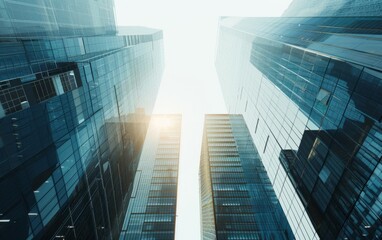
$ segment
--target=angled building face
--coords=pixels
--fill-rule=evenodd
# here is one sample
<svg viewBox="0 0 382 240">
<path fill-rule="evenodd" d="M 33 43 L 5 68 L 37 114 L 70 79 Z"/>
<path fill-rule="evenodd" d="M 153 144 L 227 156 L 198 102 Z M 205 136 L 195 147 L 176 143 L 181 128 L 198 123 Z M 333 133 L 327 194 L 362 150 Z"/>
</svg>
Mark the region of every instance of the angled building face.
<svg viewBox="0 0 382 240">
<path fill-rule="evenodd" d="M 174 239 L 175 235 L 176 207 L 179 157 L 181 130 L 181 115 L 153 115 L 147 134 L 142 152 L 141 158 L 136 173 L 131 198 L 125 218 L 120 237 L 120 239 L 128 240 L 133 239 L 164 239 L 162 240 Z"/>
<path fill-rule="evenodd" d="M 315 239 L 319 237 L 326 239 L 351 239 L 359 237 L 380 238 L 382 231 L 382 223 L 379 217 L 382 206 L 380 195 L 382 144 L 382 105 L 380 99 L 382 92 L 382 53 L 380 49 L 381 39 L 382 17 L 327 17 L 308 18 L 223 18 L 220 23 L 216 67 L 229 113 L 243 113 L 257 148 L 262 149 L 259 153 L 296 238 L 301 239 Z"/>
<path fill-rule="evenodd" d="M 99 1 L 87 0 L 78 1 L 74 0 L 56 1 L 51 1 L 37 0 L 33 1 L 15 0 L 0 0 L 1 17 L 0 22 L 0 37 L 13 37 L 24 38 L 47 36 L 57 37 L 58 35 L 63 36 L 77 36 L 107 34 L 114 34 L 116 30 L 114 15 L 114 0 L 103 0 Z"/>
<path fill-rule="evenodd" d="M 131 189 L 129 191 L 147 128 L 147 114 L 151 113 L 156 97 L 163 69 L 163 49 L 162 34 L 161 30 L 139 31 L 132 29 L 125 35 L 123 30 L 117 33 L 112 15 L 113 1 L 65 1 L 65 6 L 57 2 L 47 7 L 47 1 L 34 1 L 30 4 L 20 1 L 0 1 L 0 8 L 8 14 L 12 29 L 8 34 L 0 34 L 0 196 L 0 239 L 29 239 L 72 238 L 85 239 L 118 238 Z M 64 13 L 56 13 L 62 8 L 70 12 L 72 17 L 82 14 L 82 7 L 88 9 L 83 18 L 64 18 Z M 30 24 L 40 26 L 38 35 Z M 45 18 L 38 19 L 33 15 L 38 13 Z M 25 28 L 17 27 L 22 24 L 31 32 L 24 32 Z M 57 18 L 51 19 L 52 13 Z"/>
<path fill-rule="evenodd" d="M 334 1 L 326 0 L 313 0 L 309 1 L 299 0 L 294 0 L 290 5 L 286 11 L 284 12 L 283 16 L 288 17 L 298 17 L 329 16 L 329 17 L 333 16 L 337 17 L 341 16 L 345 17 L 356 16 L 360 17 L 371 16 L 382 16 L 382 6 L 379 0 L 351 0 L 353 1 L 341 0 Z"/>
<path fill-rule="evenodd" d="M 262 162 L 250 135 L 242 115 L 206 115 L 205 119 L 200 168 L 201 218 L 202 239 L 295 239 L 283 211 L 278 201 Z"/>
</svg>

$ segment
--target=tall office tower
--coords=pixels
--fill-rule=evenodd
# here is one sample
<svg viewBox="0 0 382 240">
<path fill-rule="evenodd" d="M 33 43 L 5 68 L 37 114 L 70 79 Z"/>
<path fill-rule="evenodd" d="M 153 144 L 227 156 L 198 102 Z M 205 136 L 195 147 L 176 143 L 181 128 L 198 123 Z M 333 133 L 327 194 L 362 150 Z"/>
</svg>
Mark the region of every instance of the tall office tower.
<svg viewBox="0 0 382 240">
<path fill-rule="evenodd" d="M 1 14 L 9 18 L 1 18 L 1 28 L 10 23 L 7 31 L 1 29 L 0 40 L 0 222 L 0 239 L 40 239 L 63 238 L 91 239 L 118 238 L 131 192 L 130 188 L 147 128 L 147 117 L 143 112 L 150 114 L 155 101 L 163 69 L 163 51 L 162 32 L 158 30 L 142 29 L 132 29 L 117 32 L 112 16 L 113 10 L 112 1 L 31 1 L 0 1 Z"/>
<path fill-rule="evenodd" d="M 296 239 L 334 239 L 381 238 L 382 230 L 381 214 L 382 204 L 380 194 L 382 178 L 382 106 L 381 102 L 382 90 L 382 60 L 381 41 L 382 17 L 340 17 L 326 18 L 316 17 L 312 18 L 225 18 L 221 20 L 216 66 L 229 113 L 242 113 L 248 125 L 255 144 L 292 229 Z"/>
<path fill-rule="evenodd" d="M 295 239 L 262 163 L 259 155 L 242 115 L 213 114 L 205 116 L 204 130 L 200 165 L 201 219 L 202 239 Z"/>
<path fill-rule="evenodd" d="M 133 190 L 120 237 L 121 240 L 142 239 L 161 239 L 165 240 L 174 239 L 175 234 L 176 209 L 179 155 L 181 131 L 181 115 L 153 115 L 147 134 L 143 148 L 141 157 L 135 177 Z"/>
</svg>

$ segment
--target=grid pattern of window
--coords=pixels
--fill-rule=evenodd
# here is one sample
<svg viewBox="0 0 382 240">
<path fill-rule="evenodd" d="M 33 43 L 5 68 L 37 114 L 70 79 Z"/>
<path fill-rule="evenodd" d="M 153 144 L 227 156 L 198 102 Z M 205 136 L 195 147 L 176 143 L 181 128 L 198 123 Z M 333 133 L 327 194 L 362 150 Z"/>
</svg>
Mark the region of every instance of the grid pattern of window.
<svg viewBox="0 0 382 240">
<path fill-rule="evenodd" d="M 24 22 L 27 28 L 29 17 L 38 19 L 38 15 L 51 14 L 58 9 L 51 9 L 57 4 L 66 9 L 68 28 L 60 28 L 61 34 L 50 28 L 49 19 L 62 20 L 63 15 L 45 19 L 37 24 L 48 23 L 40 28 L 49 32 L 40 34 L 48 37 L 27 37 L 38 35 L 32 28 L 30 34 L 19 29 L 14 35 L 0 36 L 6 38 L 0 41 L 0 137 L 0 220 L 10 220 L 0 222 L 0 239 L 117 239 L 120 233 L 129 198 L 133 191 L 133 181 L 147 128 L 147 117 L 140 111 L 151 113 L 154 105 L 163 69 L 163 47 L 161 30 L 153 30 L 144 41 L 128 46 L 125 35 L 89 36 L 83 35 L 87 26 L 91 27 L 96 16 L 86 16 L 86 20 L 74 18 L 78 12 L 84 15 L 94 12 L 107 14 L 110 1 L 70 1 L 65 3 L 48 1 L 7 1 L 0 1 L 0 10 L 13 11 L 10 21 L 15 21 L 14 28 Z M 93 9 L 81 9 L 82 4 L 91 5 Z M 101 33 L 96 29 L 87 29 L 90 34 Z M 81 26 L 82 20 L 90 22 Z M 47 3 L 54 5 L 45 9 Z"/>
<path fill-rule="evenodd" d="M 113 8 L 114 5 L 113 0 L 105 0 L 101 1 L 85 0 L 80 2 L 73 0 L 69 0 L 65 2 L 49 1 L 39 1 L 11 0 L 2 0 L 0 4 L 0 8 L 2 15 L 0 22 L 0 37 L 14 37 L 54 36 L 61 35 L 65 36 L 82 35 L 95 35 L 115 33 L 116 31 Z"/>
<path fill-rule="evenodd" d="M 137 171 L 141 173 L 134 179 L 134 194 L 130 200 L 124 223 L 121 232 L 120 239 L 164 239 L 162 240 L 174 239 L 175 235 L 175 226 L 178 172 L 181 123 L 181 115 L 153 115 L 145 142 Z M 166 124 L 161 125 L 164 121 Z"/>
<path fill-rule="evenodd" d="M 379 49 L 382 19 L 374 17 L 362 18 L 277 18 L 241 19 L 233 24 L 228 20 L 222 20 L 217 58 L 217 66 L 219 77 L 230 113 L 243 113 L 257 147 L 265 150 L 259 153 L 278 197 L 294 233 L 297 239 L 315 239 L 319 237 L 326 239 L 347 238 L 380 238 L 382 233 L 382 223 L 378 216 L 382 205 L 375 182 L 381 179 L 378 169 L 381 161 L 382 137 L 381 115 L 382 106 L 378 97 L 382 94 L 382 76 L 381 53 Z M 231 59 L 241 59 L 238 63 Z"/>
<path fill-rule="evenodd" d="M 202 223 L 202 239 L 293 239 L 294 237 L 272 187 L 250 135 L 243 118 L 241 115 L 206 115 L 200 167 Z M 228 146 L 215 147 L 217 142 L 231 142 Z M 216 138 L 216 134 L 220 132 L 218 126 L 224 126 L 220 138 Z"/>
<path fill-rule="evenodd" d="M 0 91 L 0 103 L 5 111 L 3 115 L 0 115 L 2 118 L 4 114 L 8 115 L 13 113 L 30 107 L 30 105 L 36 104 L 53 97 L 78 88 L 74 71 L 68 71 L 51 77 L 45 78 L 38 80 L 33 79 L 34 81 L 22 84 L 19 79 L 15 79 L 10 81 L 4 81 L 5 85 L 3 83 Z"/>
<path fill-rule="evenodd" d="M 381 16 L 382 7 L 379 0 L 355 0 L 351 1 L 341 0 L 337 1 L 325 0 L 313 0 L 309 1 L 299 0 L 294 0 L 290 5 L 286 11 L 284 12 L 283 16 L 298 17 L 325 16 L 343 16 L 347 17 L 352 16 Z"/>
<path fill-rule="evenodd" d="M 19 86 L 15 87 L 9 88 L 4 88 L 0 90 L 0 103 L 4 111 L 3 115 L 0 112 L 0 117 L 14 112 L 19 111 L 23 109 L 23 107 L 22 103 L 24 103 L 27 99 L 23 88 Z"/>
</svg>

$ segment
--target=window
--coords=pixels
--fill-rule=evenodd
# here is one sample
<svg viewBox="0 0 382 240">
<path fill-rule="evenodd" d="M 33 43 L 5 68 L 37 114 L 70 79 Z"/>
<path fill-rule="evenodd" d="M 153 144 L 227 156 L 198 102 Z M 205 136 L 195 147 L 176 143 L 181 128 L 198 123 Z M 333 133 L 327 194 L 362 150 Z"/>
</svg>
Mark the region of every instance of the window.
<svg viewBox="0 0 382 240">
<path fill-rule="evenodd" d="M 28 107 L 29 105 L 24 90 L 22 86 L 18 86 L 6 88 L 3 84 L 3 89 L 1 85 L 0 88 L 0 116 L 1 116 L 15 112 L 23 109 Z"/>
<path fill-rule="evenodd" d="M 326 183 L 326 182 L 328 179 L 330 175 L 330 170 L 325 166 L 323 166 L 319 174 L 319 176 L 322 182 L 325 183 Z"/>
<path fill-rule="evenodd" d="M 329 103 L 330 97 L 330 92 L 326 90 L 321 88 L 318 93 L 316 97 L 316 100 L 315 107 L 319 112 L 324 113 L 325 113 Z"/>
</svg>

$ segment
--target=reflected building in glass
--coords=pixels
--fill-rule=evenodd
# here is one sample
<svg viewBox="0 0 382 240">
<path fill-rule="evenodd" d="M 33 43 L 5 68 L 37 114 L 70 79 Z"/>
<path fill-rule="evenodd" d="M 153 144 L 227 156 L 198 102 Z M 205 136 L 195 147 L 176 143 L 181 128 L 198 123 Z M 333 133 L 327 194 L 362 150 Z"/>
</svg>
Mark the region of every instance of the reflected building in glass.
<svg viewBox="0 0 382 240">
<path fill-rule="evenodd" d="M 177 197 L 179 155 L 181 131 L 181 115 L 153 115 L 150 124 L 144 144 L 140 161 L 135 176 L 133 189 L 121 233 L 120 240 L 141 239 L 160 239 L 167 240 L 175 238 L 176 207 Z"/>
<path fill-rule="evenodd" d="M 227 239 L 294 239 L 292 231 L 273 189 L 272 185 L 267 174 L 242 115 L 213 114 L 205 116 L 204 130 L 200 164 L 201 218 L 201 239 L 216 239 L 220 240 Z"/>
<path fill-rule="evenodd" d="M 159 87 L 164 65 L 162 31 L 153 29 L 133 28 L 119 30 L 115 27 L 112 1 L 73 1 L 36 1 L 30 2 L 1 0 L 0 5 L 1 17 L 0 46 L 0 234 L 0 239 L 93 239 L 118 238 L 132 188 L 132 182 L 148 125 L 147 114 L 151 114 Z"/>
<path fill-rule="evenodd" d="M 229 113 L 242 113 L 246 121 L 255 144 L 292 229 L 296 239 L 353 239 L 358 238 L 379 239 L 382 235 L 382 223 L 380 218 L 382 203 L 380 195 L 382 179 L 382 106 L 380 98 L 382 94 L 382 48 L 382 17 L 318 17 L 302 18 L 285 17 L 283 18 L 221 18 L 220 23 L 216 67 Z"/>
</svg>

